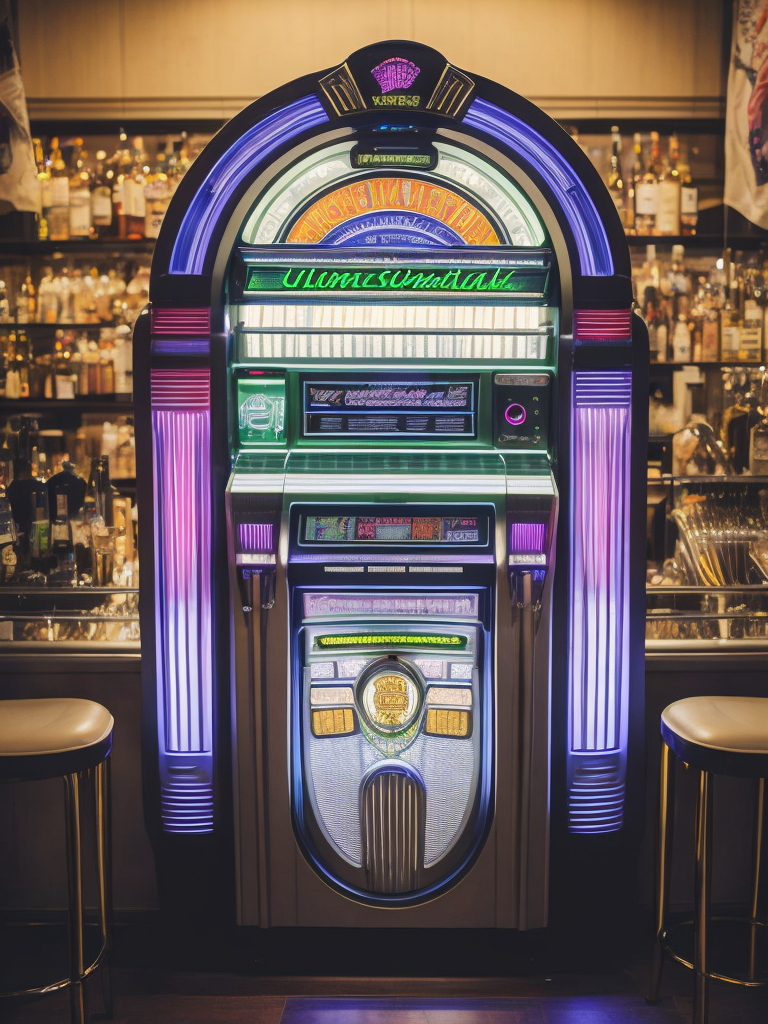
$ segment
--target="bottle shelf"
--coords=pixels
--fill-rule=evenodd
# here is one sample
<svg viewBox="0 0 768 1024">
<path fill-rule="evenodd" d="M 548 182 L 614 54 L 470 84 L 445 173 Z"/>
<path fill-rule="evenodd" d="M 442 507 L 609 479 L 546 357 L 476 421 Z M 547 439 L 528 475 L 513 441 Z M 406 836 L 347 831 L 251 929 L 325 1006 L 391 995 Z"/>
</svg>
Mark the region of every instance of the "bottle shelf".
<svg viewBox="0 0 768 1024">
<path fill-rule="evenodd" d="M 763 246 L 768 247 L 768 231 L 752 235 L 739 235 L 707 234 L 686 236 L 656 235 L 626 235 L 626 239 L 630 249 L 637 249 L 644 250 L 647 245 L 654 245 L 659 249 L 670 249 L 674 245 L 682 245 L 688 250 L 704 250 L 721 252 L 726 246 L 734 250 L 744 250 L 757 249 Z"/>
<path fill-rule="evenodd" d="M 758 369 L 765 365 L 764 361 L 754 362 L 735 360 L 737 361 L 717 362 L 686 362 L 664 361 L 660 362 L 652 361 L 649 364 L 651 376 L 656 369 L 665 370 L 674 370 L 683 368 L 688 366 L 692 366 L 704 369 L 729 369 L 733 368 Z"/>
<path fill-rule="evenodd" d="M 40 586 L 14 587 L 12 583 L 0 586 L 0 600 L 3 596 L 18 597 L 38 596 L 43 597 L 82 597 L 139 594 L 139 588 L 113 587 L 60 587 L 44 585 Z"/>
<path fill-rule="evenodd" d="M 0 257 L 46 256 L 73 254 L 97 255 L 118 258 L 134 254 L 153 254 L 156 240 L 148 239 L 126 240 L 109 238 L 107 239 L 91 239 L 60 241 L 14 241 L 6 239 L 0 240 Z"/>
<path fill-rule="evenodd" d="M 0 322 L 0 334 L 5 330 L 12 331 L 59 331 L 74 330 L 86 332 L 91 331 L 98 331 L 105 328 L 113 328 L 124 325 L 123 321 L 110 320 L 97 322 L 60 322 L 50 323 L 35 321 L 19 323 L 15 321 Z"/>
<path fill-rule="evenodd" d="M 22 398 L 16 399 L 0 398 L 0 413 L 11 413 L 19 414 L 31 412 L 42 412 L 64 410 L 75 410 L 93 412 L 132 411 L 133 405 L 133 396 L 129 394 L 119 395 L 82 396 L 71 400 L 61 399 L 38 399 Z"/>
</svg>

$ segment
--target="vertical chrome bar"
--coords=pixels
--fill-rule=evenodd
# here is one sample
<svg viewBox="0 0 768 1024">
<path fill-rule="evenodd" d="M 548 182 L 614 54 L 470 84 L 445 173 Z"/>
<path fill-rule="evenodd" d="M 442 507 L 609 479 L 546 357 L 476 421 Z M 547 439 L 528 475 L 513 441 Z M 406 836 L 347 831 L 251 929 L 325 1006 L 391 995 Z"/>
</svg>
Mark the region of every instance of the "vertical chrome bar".
<svg viewBox="0 0 768 1024">
<path fill-rule="evenodd" d="M 101 970 L 101 982 L 106 1018 L 112 1018 L 113 1006 L 110 956 L 113 944 L 112 900 L 112 887 L 111 868 L 112 862 L 111 839 L 111 757 L 107 757 L 95 770 L 95 785 L 97 856 L 99 895 L 99 920 L 101 940 L 104 951 L 104 959 Z"/>
<path fill-rule="evenodd" d="M 652 1002 L 657 1001 L 663 965 L 666 930 L 666 916 L 669 898 L 674 818 L 675 765 L 672 760 L 673 754 L 667 744 L 662 740 L 660 767 L 659 793 L 658 848 L 656 890 L 656 934 L 652 969 L 647 1001 Z"/>
<path fill-rule="evenodd" d="M 757 955 L 758 918 L 760 910 L 760 885 L 761 865 L 763 857 L 763 837 L 765 822 L 765 779 L 761 777 L 758 781 L 755 818 L 754 853 L 752 892 L 750 911 L 749 980 L 755 980 L 757 967 L 756 961 Z"/>
<path fill-rule="evenodd" d="M 708 959 L 711 882 L 712 836 L 711 822 L 713 797 L 712 774 L 703 770 L 699 774 L 699 782 L 696 812 L 695 846 L 696 850 L 694 963 L 695 974 L 692 1024 L 707 1024 L 709 987 L 707 973 L 709 969 Z"/>
<path fill-rule="evenodd" d="M 80 774 L 64 775 L 68 895 L 68 947 L 70 1010 L 72 1024 L 83 1024 L 87 1021 L 86 1000 L 84 984 L 82 877 L 80 822 Z"/>
</svg>

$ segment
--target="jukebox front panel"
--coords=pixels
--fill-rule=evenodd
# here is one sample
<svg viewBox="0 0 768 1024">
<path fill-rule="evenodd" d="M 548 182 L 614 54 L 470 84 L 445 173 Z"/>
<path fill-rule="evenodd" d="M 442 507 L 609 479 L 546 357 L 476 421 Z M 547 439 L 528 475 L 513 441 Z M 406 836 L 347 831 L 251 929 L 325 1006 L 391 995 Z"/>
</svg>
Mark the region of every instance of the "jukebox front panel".
<svg viewBox="0 0 768 1024">
<path fill-rule="evenodd" d="M 492 714 L 493 522 L 491 510 L 436 508 L 430 516 L 420 506 L 360 507 L 351 515 L 336 505 L 292 515 L 293 544 L 289 567 L 292 615 L 292 723 L 294 824 L 308 860 L 327 881 L 367 902 L 407 905 L 451 884 L 479 847 L 490 822 Z"/>
</svg>

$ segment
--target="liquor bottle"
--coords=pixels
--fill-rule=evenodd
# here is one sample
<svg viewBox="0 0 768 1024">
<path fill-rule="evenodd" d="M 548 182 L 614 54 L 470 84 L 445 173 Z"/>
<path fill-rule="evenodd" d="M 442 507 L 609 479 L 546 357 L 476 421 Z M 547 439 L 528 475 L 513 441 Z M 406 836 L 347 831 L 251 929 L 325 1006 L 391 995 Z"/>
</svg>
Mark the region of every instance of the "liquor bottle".
<svg viewBox="0 0 768 1024">
<path fill-rule="evenodd" d="M 109 460 L 107 456 L 100 456 L 92 459 L 90 473 L 87 488 L 87 496 L 94 499 L 97 512 L 103 519 L 106 526 L 114 526 L 113 507 L 113 490 L 110 482 L 109 471 Z"/>
<path fill-rule="evenodd" d="M 133 153 L 130 171 L 124 175 L 123 188 L 123 205 L 126 217 L 126 239 L 140 239 L 144 237 L 146 206 L 144 192 L 146 168 L 144 158 L 142 137 L 138 136 L 133 140 Z"/>
<path fill-rule="evenodd" d="M 687 305 L 687 296 L 680 296 L 677 305 L 677 311 L 673 323 L 671 344 L 674 362 L 681 363 L 691 363 L 692 346 L 691 333 L 689 323 L 689 315 Z"/>
<path fill-rule="evenodd" d="M 636 189 L 642 178 L 643 171 L 642 156 L 642 136 L 636 132 L 633 137 L 633 165 L 627 191 L 627 228 L 629 233 L 637 233 L 636 214 Z"/>
<path fill-rule="evenodd" d="M 96 164 L 91 183 L 90 201 L 93 232 L 97 237 L 106 237 L 113 234 L 113 222 L 112 189 L 108 174 L 113 172 L 105 168 L 106 151 L 99 149 L 96 153 Z"/>
<path fill-rule="evenodd" d="M 0 584 L 7 584 L 13 582 L 19 563 L 19 551 L 18 540 L 11 506 L 4 488 L 0 488 Z"/>
<path fill-rule="evenodd" d="M 38 221 L 38 238 L 46 241 L 49 237 L 49 230 L 48 217 L 51 204 L 51 182 L 50 169 L 45 160 L 41 139 L 32 139 L 37 170 L 37 176 L 41 207 L 41 211 Z"/>
<path fill-rule="evenodd" d="M 621 169 L 621 138 L 618 126 L 613 126 L 611 130 L 612 136 L 612 149 L 610 171 L 606 183 L 620 217 L 623 227 L 627 228 L 627 211 L 625 195 L 625 186 Z"/>
<path fill-rule="evenodd" d="M 659 310 L 657 318 L 656 331 L 656 340 L 657 362 L 665 362 L 669 361 L 670 323 L 668 302 L 663 298 L 659 304 Z"/>
<path fill-rule="evenodd" d="M 65 460 L 62 464 L 61 470 L 49 478 L 46 484 L 48 493 L 50 507 L 58 508 L 59 498 L 63 496 L 66 500 L 66 515 L 71 519 L 76 517 L 86 498 L 87 482 L 75 472 L 75 467 L 72 462 Z"/>
<path fill-rule="evenodd" d="M 68 583 L 74 581 L 75 571 L 75 555 L 72 531 L 69 517 L 67 496 L 61 493 L 57 496 L 55 516 L 51 524 L 50 545 L 50 551 L 52 567 L 51 582 L 60 583 Z"/>
<path fill-rule="evenodd" d="M 147 176 L 144 190 L 145 200 L 145 228 L 144 233 L 146 238 L 157 238 L 173 192 L 167 171 L 165 145 L 159 143 L 154 170 Z"/>
<path fill-rule="evenodd" d="M 46 490 L 44 486 L 40 486 L 30 497 L 32 521 L 31 521 L 29 537 L 31 562 L 32 568 L 40 572 L 47 572 L 49 567 L 50 545 L 50 525 Z"/>
<path fill-rule="evenodd" d="M 656 225 L 657 233 L 664 235 L 680 235 L 681 189 L 680 176 L 678 168 L 679 156 L 679 142 L 676 134 L 671 134 L 669 142 L 669 154 L 667 159 L 664 163 L 658 179 L 658 207 Z"/>
<path fill-rule="evenodd" d="M 751 428 L 749 450 L 749 471 L 752 476 L 768 476 L 768 379 L 764 373 L 760 391 L 759 410 L 762 414 L 760 421 Z"/>
<path fill-rule="evenodd" d="M 132 338 L 130 328 L 126 325 L 120 325 L 115 329 L 114 366 L 114 378 L 115 392 L 119 394 L 131 394 L 133 390 L 132 355 Z"/>
<path fill-rule="evenodd" d="M 684 164 L 679 164 L 681 187 L 680 210 L 680 233 L 685 236 L 692 236 L 696 235 L 698 219 L 698 191 L 692 182 L 690 168 Z"/>
<path fill-rule="evenodd" d="M 112 182 L 112 200 L 114 229 L 119 238 L 126 239 L 128 234 L 128 223 L 126 205 L 125 180 L 131 176 L 132 162 L 131 150 L 128 146 L 126 133 L 121 129 L 119 136 L 119 145 L 112 161 L 114 165 L 114 176 Z"/>
<path fill-rule="evenodd" d="M 59 138 L 53 137 L 51 144 L 51 177 L 50 181 L 51 189 L 51 204 L 48 214 L 48 234 L 50 239 L 56 241 L 68 240 L 70 236 L 69 225 L 69 178 L 66 166 L 59 148 Z"/>
<path fill-rule="evenodd" d="M 741 343 L 741 331 L 743 324 L 738 299 L 738 290 L 735 283 L 735 268 L 731 261 L 731 250 L 726 250 L 723 260 L 726 284 L 726 294 L 725 303 L 720 312 L 720 337 L 721 341 L 720 358 L 722 362 L 733 362 L 738 360 L 738 355 Z"/>
<path fill-rule="evenodd" d="M 635 233 L 641 235 L 649 235 L 657 233 L 656 222 L 658 210 L 658 133 L 652 132 L 651 137 L 651 151 L 646 168 L 639 181 L 635 182 Z"/>
<path fill-rule="evenodd" d="M 36 294 L 30 273 L 26 277 L 22 283 L 19 292 L 16 309 L 16 319 L 19 324 L 23 324 L 35 321 L 36 315 Z"/>
<path fill-rule="evenodd" d="M 0 280 L 0 323 L 6 323 L 11 322 L 10 307 L 5 280 Z"/>
<path fill-rule="evenodd" d="M 82 138 L 76 138 L 70 159 L 69 178 L 69 230 L 71 238 L 85 238 L 90 237 L 92 232 L 91 209 L 90 173 L 87 164 L 87 155 L 83 149 L 83 142 Z"/>
<path fill-rule="evenodd" d="M 54 380 L 54 392 L 56 400 L 73 400 L 76 395 L 76 383 L 73 379 L 73 370 L 71 362 L 71 351 L 58 339 L 55 348 L 53 364 Z"/>
<path fill-rule="evenodd" d="M 759 363 L 762 357 L 763 345 L 762 333 L 763 313 L 757 302 L 751 294 L 745 297 L 743 307 L 743 324 L 740 335 L 738 354 L 738 359 L 750 363 Z"/>
</svg>

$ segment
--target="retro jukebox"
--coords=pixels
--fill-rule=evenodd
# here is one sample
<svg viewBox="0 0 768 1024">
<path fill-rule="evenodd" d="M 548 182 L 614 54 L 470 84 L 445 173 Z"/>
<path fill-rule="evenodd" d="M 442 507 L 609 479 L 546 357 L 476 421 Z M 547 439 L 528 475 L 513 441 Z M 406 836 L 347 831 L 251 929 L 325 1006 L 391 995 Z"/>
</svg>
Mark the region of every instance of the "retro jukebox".
<svg viewBox="0 0 768 1024">
<path fill-rule="evenodd" d="M 541 111 L 506 89 L 454 67 L 433 49 L 401 40 L 368 46 L 331 70 L 303 78 L 255 102 L 219 132 L 184 178 L 163 225 L 152 268 L 151 303 L 136 323 L 137 430 L 141 462 L 147 816 L 160 854 L 167 840 L 181 861 L 207 836 L 233 826 L 238 922 L 248 925 L 542 927 L 547 921 L 549 841 L 553 826 L 587 844 L 626 828 L 634 721 L 642 704 L 644 448 L 642 417 L 647 334 L 632 305 L 628 250 L 609 194 L 578 145 Z"/>
</svg>

